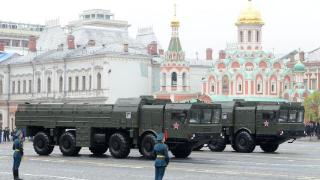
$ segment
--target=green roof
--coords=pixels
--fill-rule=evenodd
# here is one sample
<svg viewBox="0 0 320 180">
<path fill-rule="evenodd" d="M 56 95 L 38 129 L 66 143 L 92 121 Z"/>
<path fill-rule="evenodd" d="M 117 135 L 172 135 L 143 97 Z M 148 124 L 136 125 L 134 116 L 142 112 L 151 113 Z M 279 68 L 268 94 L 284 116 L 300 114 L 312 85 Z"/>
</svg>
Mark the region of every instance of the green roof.
<svg viewBox="0 0 320 180">
<path fill-rule="evenodd" d="M 170 41 L 170 42 L 169 46 L 168 51 L 175 52 L 181 52 L 182 50 L 181 44 L 179 38 L 180 37 L 172 37 Z"/>
<path fill-rule="evenodd" d="M 294 70 L 294 71 L 299 72 L 305 72 L 305 67 L 303 63 L 299 62 L 296 64 L 295 63 Z"/>
</svg>

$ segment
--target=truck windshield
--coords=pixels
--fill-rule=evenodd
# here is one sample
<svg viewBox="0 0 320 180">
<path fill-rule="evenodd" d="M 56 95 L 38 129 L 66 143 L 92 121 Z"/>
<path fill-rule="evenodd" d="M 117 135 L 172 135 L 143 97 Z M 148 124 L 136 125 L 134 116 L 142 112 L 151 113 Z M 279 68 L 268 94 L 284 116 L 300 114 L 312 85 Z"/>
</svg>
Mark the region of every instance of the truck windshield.
<svg viewBox="0 0 320 180">
<path fill-rule="evenodd" d="M 213 123 L 220 123 L 221 115 L 221 109 L 215 109 L 213 113 L 212 122 Z"/>
<path fill-rule="evenodd" d="M 192 109 L 190 115 L 190 124 L 210 124 L 212 123 L 212 119 L 213 113 L 212 109 Z"/>
</svg>

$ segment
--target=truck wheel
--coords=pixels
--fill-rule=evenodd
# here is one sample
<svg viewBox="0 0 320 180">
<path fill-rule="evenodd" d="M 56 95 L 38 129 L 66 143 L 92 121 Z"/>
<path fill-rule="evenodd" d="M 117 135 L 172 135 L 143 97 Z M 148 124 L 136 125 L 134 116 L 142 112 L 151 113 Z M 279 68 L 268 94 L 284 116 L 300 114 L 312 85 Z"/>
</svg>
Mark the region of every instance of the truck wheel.
<svg viewBox="0 0 320 180">
<path fill-rule="evenodd" d="M 129 141 L 127 136 L 125 134 L 121 133 L 115 133 L 110 137 L 109 142 L 109 150 L 112 156 L 116 158 L 125 158 L 129 155 L 130 151 Z"/>
<path fill-rule="evenodd" d="M 186 158 L 190 155 L 192 151 L 192 147 L 188 145 L 184 146 L 186 145 L 179 145 L 179 146 L 171 150 L 172 154 L 177 158 Z"/>
<path fill-rule="evenodd" d="M 156 139 L 154 135 L 152 134 L 148 134 L 144 136 L 141 142 L 140 149 L 139 149 L 141 154 L 145 157 L 144 158 L 150 159 L 154 159 L 155 158 L 154 147 L 155 143 L 156 145 Z"/>
<path fill-rule="evenodd" d="M 213 140 L 209 142 L 208 146 L 211 151 L 216 152 L 220 152 L 224 151 L 225 147 L 226 149 L 226 144 L 224 140 L 225 139 L 216 139 L 218 140 Z"/>
<path fill-rule="evenodd" d="M 76 147 L 76 141 L 75 137 L 72 133 L 68 132 L 66 132 L 62 134 L 59 139 L 59 146 L 60 150 L 64 156 L 74 156 L 78 154 L 81 148 L 82 147 Z"/>
<path fill-rule="evenodd" d="M 260 145 L 260 148 L 265 152 L 269 153 L 274 152 L 278 149 L 279 145 L 280 144 L 274 143 L 264 143 Z"/>
<path fill-rule="evenodd" d="M 34 138 L 33 145 L 35 152 L 39 155 L 47 155 L 51 154 L 54 148 L 54 146 L 52 146 L 51 147 L 49 138 L 47 134 L 43 132 L 38 132 L 35 136 Z"/>
<path fill-rule="evenodd" d="M 106 145 L 96 145 L 98 146 L 89 147 L 89 150 L 94 154 L 92 155 L 99 156 L 100 156 L 104 154 L 108 150 L 108 146 Z"/>
<path fill-rule="evenodd" d="M 193 147 L 193 151 L 199 151 L 205 146 L 203 144 L 198 146 L 194 148 Z"/>
<path fill-rule="evenodd" d="M 255 148 L 255 141 L 253 137 L 246 131 L 242 131 L 238 133 L 236 137 L 235 142 L 236 151 L 238 152 L 247 153 L 251 153 Z"/>
</svg>

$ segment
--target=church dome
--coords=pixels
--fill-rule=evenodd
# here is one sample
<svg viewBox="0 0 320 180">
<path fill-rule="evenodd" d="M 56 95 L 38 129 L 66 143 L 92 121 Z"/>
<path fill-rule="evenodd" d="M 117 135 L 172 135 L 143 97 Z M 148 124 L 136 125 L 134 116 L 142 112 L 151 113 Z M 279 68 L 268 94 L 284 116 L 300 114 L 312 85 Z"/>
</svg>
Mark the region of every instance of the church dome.
<svg viewBox="0 0 320 180">
<path fill-rule="evenodd" d="M 236 24 L 259 24 L 263 25 L 264 24 L 261 16 L 261 13 L 256 9 L 252 6 L 251 0 L 248 0 L 248 3 L 245 9 L 243 9 L 239 16 L 238 20 Z"/>
<path fill-rule="evenodd" d="M 302 64 L 300 60 L 296 65 L 295 63 L 294 70 L 296 72 L 305 72 L 305 66 L 303 63 Z"/>
</svg>

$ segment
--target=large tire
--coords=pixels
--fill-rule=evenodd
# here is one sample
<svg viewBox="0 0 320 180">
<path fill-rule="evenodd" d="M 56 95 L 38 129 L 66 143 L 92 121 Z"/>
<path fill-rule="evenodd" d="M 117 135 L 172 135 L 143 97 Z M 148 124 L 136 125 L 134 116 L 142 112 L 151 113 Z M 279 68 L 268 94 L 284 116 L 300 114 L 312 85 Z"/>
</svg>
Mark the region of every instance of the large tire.
<svg viewBox="0 0 320 180">
<path fill-rule="evenodd" d="M 144 158 L 151 159 L 155 159 L 154 146 L 156 143 L 156 137 L 152 134 L 148 134 L 144 136 L 141 142 L 139 150 L 140 152 L 144 157 Z"/>
<path fill-rule="evenodd" d="M 109 140 L 109 150 L 112 156 L 116 158 L 125 158 L 129 155 L 130 151 L 130 145 L 128 137 L 125 134 L 121 133 L 115 133 L 113 134 L 112 134 Z"/>
<path fill-rule="evenodd" d="M 209 149 L 214 152 L 220 152 L 224 151 L 225 147 L 226 149 L 226 144 L 224 139 L 220 138 L 220 139 L 210 141 L 208 145 Z"/>
<path fill-rule="evenodd" d="M 255 148 L 256 144 L 254 138 L 246 131 L 240 131 L 237 135 L 235 139 L 235 144 L 236 150 L 237 152 L 246 153 L 252 153 Z"/>
<path fill-rule="evenodd" d="M 108 150 L 108 146 L 106 145 L 96 145 L 98 146 L 89 147 L 89 150 L 94 154 L 92 155 L 99 156 L 100 156 L 104 154 Z"/>
<path fill-rule="evenodd" d="M 34 138 L 33 145 L 35 152 L 39 155 L 47 155 L 51 154 L 54 148 L 55 147 L 50 145 L 50 141 L 49 137 L 46 133 L 42 132 L 38 132 L 35 136 Z"/>
<path fill-rule="evenodd" d="M 199 151 L 204 147 L 203 143 L 202 145 L 200 145 L 196 147 L 193 148 L 193 151 Z"/>
<path fill-rule="evenodd" d="M 59 139 L 59 146 L 60 150 L 64 156 L 74 156 L 78 154 L 81 149 L 81 147 L 76 147 L 76 141 L 75 137 L 72 133 L 68 132 L 66 132 L 62 134 Z"/>
<path fill-rule="evenodd" d="M 178 146 L 173 149 L 171 149 L 172 154 L 177 158 L 186 158 L 190 155 L 192 151 L 192 147 L 189 145 L 180 145 Z"/>
<path fill-rule="evenodd" d="M 264 144 L 260 144 L 260 148 L 265 152 L 270 153 L 274 152 L 278 149 L 279 145 L 280 144 L 274 143 L 262 143 Z"/>
</svg>

